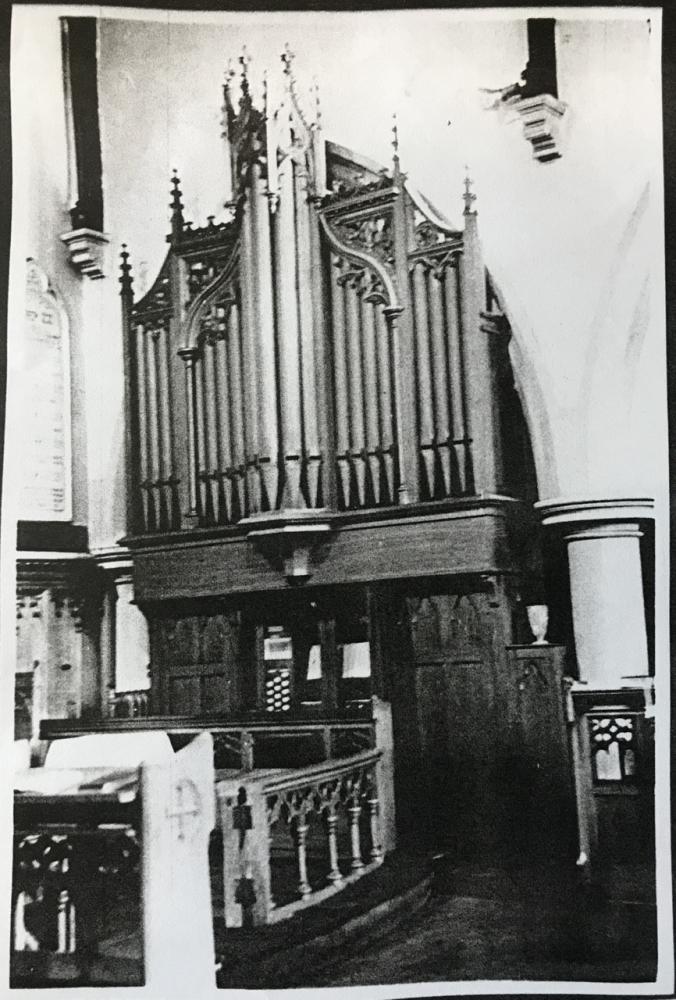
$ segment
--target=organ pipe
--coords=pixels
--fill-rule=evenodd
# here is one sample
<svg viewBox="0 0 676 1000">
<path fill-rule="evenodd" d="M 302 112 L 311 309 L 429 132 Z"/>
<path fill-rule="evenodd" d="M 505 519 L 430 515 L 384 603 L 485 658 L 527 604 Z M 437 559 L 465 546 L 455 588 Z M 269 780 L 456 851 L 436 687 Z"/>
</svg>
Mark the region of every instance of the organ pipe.
<svg viewBox="0 0 676 1000">
<path fill-rule="evenodd" d="M 425 468 L 429 496 L 434 495 L 434 471 L 435 457 L 432 448 L 434 437 L 434 424 L 429 337 L 429 323 L 427 301 L 427 278 L 425 265 L 418 263 L 413 270 L 413 300 L 415 316 L 415 334 L 417 369 L 419 428 L 421 450 Z"/>
<path fill-rule="evenodd" d="M 448 372 L 443 315 L 443 290 L 441 281 L 431 270 L 428 275 L 428 286 L 430 311 L 435 422 L 437 449 L 443 477 L 444 495 L 451 495 L 451 478 L 450 447 Z"/>
<path fill-rule="evenodd" d="M 139 458 L 140 484 L 146 483 L 149 475 L 148 466 L 148 432 L 147 428 L 148 414 L 148 386 L 146 374 L 145 353 L 145 335 L 143 325 L 137 324 L 136 330 L 138 386 L 139 390 L 138 396 L 139 436 Z"/>
<path fill-rule="evenodd" d="M 303 506 L 300 488 L 302 445 L 300 368 L 300 358 L 298 336 L 298 315 L 296 291 L 295 222 L 293 175 L 291 157 L 287 156 L 279 173 L 280 199 L 276 214 L 277 224 L 276 257 L 278 339 L 279 349 L 278 354 L 280 391 L 282 460 L 284 467 L 284 506 L 293 507 Z"/>
<path fill-rule="evenodd" d="M 259 424 L 258 453 L 262 462 L 261 473 L 270 505 L 274 507 L 278 489 L 277 449 L 278 443 L 277 408 L 275 369 L 275 338 L 270 223 L 268 205 L 259 164 L 255 162 L 252 166 L 251 187 L 251 250 L 254 263 L 253 278 L 255 289 L 255 310 L 256 320 L 254 328 L 257 353 L 254 368 L 249 370 L 249 377 L 257 381 Z"/>
<path fill-rule="evenodd" d="M 389 339 L 390 335 L 388 325 L 381 307 L 374 305 L 377 345 L 377 377 L 379 412 L 379 434 L 381 446 L 383 450 L 383 461 L 390 503 L 394 501 L 394 460 L 393 449 L 394 441 L 393 418 L 392 381 L 392 365 Z"/>
<path fill-rule="evenodd" d="M 375 389 L 377 381 L 375 329 L 373 310 L 373 304 L 363 294 L 360 298 L 363 353 L 363 376 L 365 389 L 364 398 L 365 404 L 367 460 L 369 465 L 376 503 L 380 502 L 380 465 L 378 454 L 380 442 L 378 412 L 378 395 Z"/>
<path fill-rule="evenodd" d="M 343 284 L 342 280 L 343 266 L 337 255 L 331 255 L 330 269 L 331 273 L 331 292 L 334 386 L 336 451 L 339 475 L 345 504 L 349 505 L 350 492 L 349 439 L 349 411 L 347 365 L 345 335 L 345 318 Z"/>
<path fill-rule="evenodd" d="M 201 500 L 199 507 L 201 517 L 209 523 L 213 518 L 213 505 L 210 488 L 208 447 L 209 447 L 207 427 L 206 395 L 204 381 L 205 377 L 204 348 L 195 363 L 196 397 L 196 430 L 198 477 L 198 489 Z"/>
<path fill-rule="evenodd" d="M 350 407 L 350 431 L 352 454 L 357 483 L 359 505 L 364 505 L 365 497 L 365 464 L 363 454 L 365 446 L 364 409 L 363 399 L 360 314 L 357 284 L 360 278 L 351 277 L 344 285 L 347 346 L 347 367 Z"/>
<path fill-rule="evenodd" d="M 219 508 L 218 479 L 214 476 L 219 468 L 218 453 L 219 446 L 217 416 L 218 401 L 214 381 L 214 371 L 213 364 L 214 344 L 204 343 L 202 361 L 201 366 L 204 378 L 204 395 L 206 440 L 205 459 L 206 487 L 209 492 L 215 521 L 219 523 L 221 519 L 221 512 Z"/>
<path fill-rule="evenodd" d="M 254 336 L 253 291 L 251 284 L 253 263 L 251 245 L 250 222 L 250 205 L 248 199 L 243 205 L 241 232 L 241 279 L 242 307 L 240 317 L 242 328 L 242 366 L 244 375 L 243 388 L 245 449 L 245 462 L 247 470 L 247 491 L 251 513 L 259 512 L 260 508 L 260 487 L 256 465 L 258 457 L 258 404 L 255 374 L 256 361 L 253 340 Z"/>
<path fill-rule="evenodd" d="M 232 465 L 239 470 L 245 464 L 245 439 L 244 432 L 246 417 L 243 399 L 244 395 L 243 390 L 240 315 L 239 305 L 236 301 L 231 307 L 228 319 L 228 355 L 229 359 L 228 376 L 230 407 L 230 424 L 232 431 Z M 239 474 L 234 480 L 240 511 L 244 512 L 247 506 L 246 502 L 245 481 Z"/>
<path fill-rule="evenodd" d="M 464 392 L 464 371 L 458 310 L 458 283 L 456 267 L 448 267 L 445 272 L 445 306 L 451 390 L 452 430 L 455 446 L 462 491 L 467 490 L 466 475 L 465 447 L 460 443 L 466 436 Z"/>
<path fill-rule="evenodd" d="M 224 473 L 230 473 L 233 465 L 231 440 L 230 405 L 230 392 L 228 384 L 228 347 L 227 336 L 224 334 L 219 336 L 214 347 L 212 358 L 213 362 L 218 415 L 219 440 L 218 467 L 221 473 L 222 493 L 225 499 L 226 508 L 223 512 L 223 520 L 232 521 L 232 479 Z"/>
<path fill-rule="evenodd" d="M 316 385 L 315 335 L 313 317 L 311 241 L 307 181 L 307 172 L 295 167 L 295 216 L 298 286 L 298 310 L 301 351 L 303 433 L 309 505 L 313 507 L 318 505 L 319 478 L 321 463 Z"/>
</svg>

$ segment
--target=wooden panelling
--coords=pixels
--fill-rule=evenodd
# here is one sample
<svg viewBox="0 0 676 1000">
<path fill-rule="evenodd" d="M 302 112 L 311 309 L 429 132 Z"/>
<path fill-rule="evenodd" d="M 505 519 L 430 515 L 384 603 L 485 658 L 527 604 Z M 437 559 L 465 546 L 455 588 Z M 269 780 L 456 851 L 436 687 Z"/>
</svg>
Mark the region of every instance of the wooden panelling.
<svg viewBox="0 0 676 1000">
<path fill-rule="evenodd" d="M 179 618 L 164 617 L 151 619 L 150 625 L 152 698 L 155 712 L 193 716 L 214 712 L 231 713 L 240 708 L 239 677 L 239 630 L 236 616 L 216 615 L 192 615 Z"/>
<path fill-rule="evenodd" d="M 431 849 L 441 849 L 457 860 L 480 856 L 550 856 L 563 853 L 572 860 L 574 856 L 574 810 L 563 708 L 561 647 L 509 647 L 512 596 L 497 580 L 482 590 L 461 589 L 451 581 L 430 581 L 416 588 L 413 581 L 405 581 L 401 616 L 407 636 L 402 639 L 392 685 L 392 702 L 401 826 Z"/>
<path fill-rule="evenodd" d="M 358 581 L 404 578 L 409 576 L 476 573 L 513 568 L 507 545 L 508 530 L 505 506 L 498 501 L 479 501 L 458 511 L 389 519 L 337 526 L 315 555 L 308 587 Z M 233 594 L 239 592 L 285 589 L 289 586 L 279 565 L 269 560 L 247 538 L 230 536 L 219 539 L 169 544 L 164 547 L 137 549 L 134 553 L 135 594 L 140 602 L 177 598 Z"/>
</svg>

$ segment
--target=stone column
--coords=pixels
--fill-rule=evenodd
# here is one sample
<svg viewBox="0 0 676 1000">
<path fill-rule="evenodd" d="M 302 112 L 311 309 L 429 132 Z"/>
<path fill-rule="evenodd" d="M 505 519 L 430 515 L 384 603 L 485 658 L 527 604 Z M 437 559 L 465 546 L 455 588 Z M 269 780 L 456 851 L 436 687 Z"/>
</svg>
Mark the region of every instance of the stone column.
<svg viewBox="0 0 676 1000">
<path fill-rule="evenodd" d="M 61 236 L 72 269 L 80 276 L 79 297 L 72 323 L 72 352 L 81 352 L 82 380 L 73 389 L 75 405 L 73 416 L 75 422 L 81 406 L 86 438 L 86 463 L 82 455 L 77 455 L 73 467 L 75 491 L 80 468 L 86 473 L 87 497 L 85 510 L 90 546 L 96 548 L 112 545 L 126 530 L 126 495 L 125 472 L 121 449 L 120 432 L 124 409 L 123 346 L 119 315 L 117 277 L 111 275 L 109 240 L 102 232 L 81 228 Z M 74 523 L 82 523 L 75 512 Z"/>
<path fill-rule="evenodd" d="M 148 673 L 149 657 L 149 644 L 147 620 L 135 602 L 132 579 L 129 573 L 120 572 L 115 579 L 116 598 L 115 607 L 114 650 L 115 654 L 115 682 L 117 691 L 142 690 L 149 688 L 150 682 Z"/>
<path fill-rule="evenodd" d="M 586 501 L 548 501 L 537 504 L 543 516 L 543 524 L 563 526 L 568 550 L 573 626 L 580 680 L 592 687 L 612 688 L 621 686 L 624 679 L 648 675 L 649 668 L 646 625 L 639 542 L 641 535 L 640 520 L 653 517 L 653 500 L 637 499 Z"/>
</svg>

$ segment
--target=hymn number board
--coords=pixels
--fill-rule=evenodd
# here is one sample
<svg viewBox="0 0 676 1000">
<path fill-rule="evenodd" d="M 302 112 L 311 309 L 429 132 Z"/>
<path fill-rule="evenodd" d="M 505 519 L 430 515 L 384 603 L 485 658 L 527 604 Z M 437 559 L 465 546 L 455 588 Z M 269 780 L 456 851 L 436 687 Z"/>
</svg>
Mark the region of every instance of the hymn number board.
<svg viewBox="0 0 676 1000">
<path fill-rule="evenodd" d="M 23 474 L 19 514 L 22 520 L 71 520 L 70 393 L 70 369 L 68 329 L 65 315 L 45 275 L 32 259 L 27 260 L 24 344 L 24 387 L 22 421 L 24 430 L 21 463 Z"/>
</svg>

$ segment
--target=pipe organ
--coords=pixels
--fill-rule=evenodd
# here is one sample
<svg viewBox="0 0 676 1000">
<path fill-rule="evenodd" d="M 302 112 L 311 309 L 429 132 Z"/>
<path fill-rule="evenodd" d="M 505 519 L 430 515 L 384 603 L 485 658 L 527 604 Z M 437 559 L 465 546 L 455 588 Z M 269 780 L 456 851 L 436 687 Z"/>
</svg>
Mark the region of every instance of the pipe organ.
<svg viewBox="0 0 676 1000">
<path fill-rule="evenodd" d="M 245 519 L 286 511 L 354 511 L 500 492 L 500 406 L 495 397 L 490 322 L 496 319 L 478 241 L 476 214 L 467 188 L 463 230 L 454 229 L 409 188 L 396 150 L 390 171 L 324 139 L 318 121 L 309 124 L 297 100 L 289 54 L 285 55 L 285 96 L 278 109 L 254 106 L 245 60 L 237 104 L 232 73 L 224 86 L 224 125 L 230 154 L 232 195 L 227 221 L 196 227 L 185 219 L 178 176 L 172 177 L 170 251 L 151 290 L 135 303 L 128 252 L 123 250 L 121 285 L 125 329 L 128 420 L 129 529 L 132 536 L 232 525 Z"/>
</svg>

